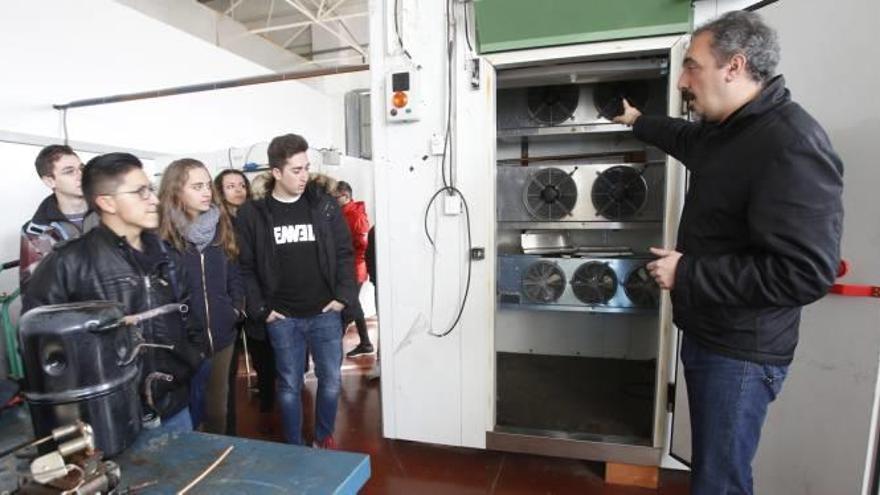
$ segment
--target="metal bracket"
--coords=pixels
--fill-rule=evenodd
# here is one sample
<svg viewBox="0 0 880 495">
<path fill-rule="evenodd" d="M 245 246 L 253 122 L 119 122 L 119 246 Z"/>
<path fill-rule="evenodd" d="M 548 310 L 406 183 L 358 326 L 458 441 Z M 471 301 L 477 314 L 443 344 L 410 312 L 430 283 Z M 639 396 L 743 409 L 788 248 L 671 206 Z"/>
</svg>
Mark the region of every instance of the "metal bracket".
<svg viewBox="0 0 880 495">
<path fill-rule="evenodd" d="M 470 68 L 470 83 L 472 89 L 480 89 L 480 58 L 473 58 L 469 60 Z"/>
</svg>

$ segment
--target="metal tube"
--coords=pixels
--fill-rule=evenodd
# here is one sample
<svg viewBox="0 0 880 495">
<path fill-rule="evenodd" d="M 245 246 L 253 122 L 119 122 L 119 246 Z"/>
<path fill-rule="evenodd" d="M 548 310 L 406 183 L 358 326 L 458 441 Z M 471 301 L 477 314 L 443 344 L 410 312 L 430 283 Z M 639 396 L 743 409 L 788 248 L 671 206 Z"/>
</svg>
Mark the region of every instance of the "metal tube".
<svg viewBox="0 0 880 495">
<path fill-rule="evenodd" d="M 252 85 L 310 78 L 369 70 L 369 64 L 356 65 L 303 71 L 295 71 L 213 82 L 168 88 L 156 90 L 73 101 L 65 104 L 57 104 L 52 107 L 59 110 L 147 99 L 171 96 Z"/>
<path fill-rule="evenodd" d="M 80 437 L 60 444 L 58 447 L 58 451 L 63 457 L 67 457 L 78 452 L 95 448 L 92 439 L 85 437 Z"/>
<path fill-rule="evenodd" d="M 37 446 L 41 444 L 45 443 L 53 439 L 52 435 L 48 435 L 39 439 L 33 440 L 28 440 L 18 444 L 5 450 L 0 453 L 0 458 L 2 458 L 17 451 L 28 447 Z"/>
<path fill-rule="evenodd" d="M 242 344 L 245 358 L 246 370 L 246 382 L 247 390 L 250 391 L 252 387 L 251 382 L 251 368 L 250 364 L 249 351 L 247 343 L 247 339 L 244 331 L 242 330 L 241 335 Z M 238 364 L 236 363 L 232 363 L 237 369 Z"/>
<path fill-rule="evenodd" d="M 187 305 L 178 303 L 169 303 L 143 312 L 123 317 L 121 321 L 128 325 L 137 325 L 142 321 L 174 312 L 187 313 L 188 309 Z"/>
</svg>

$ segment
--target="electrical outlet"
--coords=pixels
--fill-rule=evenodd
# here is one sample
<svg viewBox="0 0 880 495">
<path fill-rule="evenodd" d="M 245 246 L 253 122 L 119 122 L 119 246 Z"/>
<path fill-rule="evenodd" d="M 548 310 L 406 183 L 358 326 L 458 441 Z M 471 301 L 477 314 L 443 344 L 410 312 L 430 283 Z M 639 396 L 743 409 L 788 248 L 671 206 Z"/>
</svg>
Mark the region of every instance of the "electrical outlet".
<svg viewBox="0 0 880 495">
<path fill-rule="evenodd" d="M 444 140 L 442 136 L 436 134 L 432 134 L 429 143 L 430 151 L 432 155 L 444 155 Z"/>
<path fill-rule="evenodd" d="M 461 214 L 461 201 L 458 196 L 453 194 L 454 195 L 446 195 L 444 198 L 444 215 L 455 216 Z"/>
</svg>

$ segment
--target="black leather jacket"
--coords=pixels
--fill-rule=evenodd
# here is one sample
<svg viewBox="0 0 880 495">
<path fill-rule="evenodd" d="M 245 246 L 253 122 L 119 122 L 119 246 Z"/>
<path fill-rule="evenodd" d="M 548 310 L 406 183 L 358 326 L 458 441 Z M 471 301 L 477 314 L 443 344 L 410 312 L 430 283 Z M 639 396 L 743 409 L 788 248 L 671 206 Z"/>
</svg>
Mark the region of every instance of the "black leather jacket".
<svg viewBox="0 0 880 495">
<path fill-rule="evenodd" d="M 23 298 L 23 312 L 42 305 L 95 300 L 121 301 L 127 314 L 135 314 L 170 303 L 185 302 L 189 299 L 184 268 L 177 252 L 167 246 L 155 235 L 146 233 L 142 236 L 144 248 L 143 253 L 135 253 L 126 241 L 101 224 L 81 237 L 57 245 L 54 251 L 42 261 L 30 280 Z M 204 349 L 203 332 L 196 326 L 195 319 L 173 313 L 142 321 L 139 325 L 146 342 L 174 346 L 173 350 L 149 348 L 142 352 L 141 393 L 145 394 L 144 380 L 150 373 L 158 371 L 173 376 L 173 381 L 151 380 L 151 387 L 155 410 L 163 417 L 170 417 L 187 406 L 190 379 L 202 358 Z"/>
</svg>

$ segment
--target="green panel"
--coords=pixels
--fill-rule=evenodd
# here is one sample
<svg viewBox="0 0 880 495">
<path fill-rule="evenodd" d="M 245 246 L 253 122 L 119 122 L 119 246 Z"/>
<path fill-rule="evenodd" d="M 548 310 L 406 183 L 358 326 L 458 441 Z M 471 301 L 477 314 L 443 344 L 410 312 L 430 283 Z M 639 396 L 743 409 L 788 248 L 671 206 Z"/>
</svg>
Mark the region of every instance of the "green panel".
<svg viewBox="0 0 880 495">
<path fill-rule="evenodd" d="M 590 42 L 614 39 L 631 38 L 688 32 L 691 27 L 691 0 L 474 0 L 478 49 L 482 53 Z"/>
</svg>

